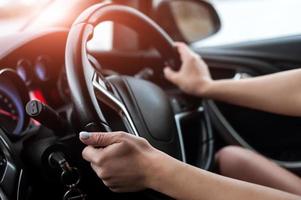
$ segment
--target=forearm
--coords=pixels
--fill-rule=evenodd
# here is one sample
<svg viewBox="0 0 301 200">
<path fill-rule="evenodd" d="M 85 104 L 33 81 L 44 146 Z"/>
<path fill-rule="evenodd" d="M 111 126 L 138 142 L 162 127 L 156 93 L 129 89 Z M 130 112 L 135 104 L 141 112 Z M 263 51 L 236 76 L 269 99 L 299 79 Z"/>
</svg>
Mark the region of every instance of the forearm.
<svg viewBox="0 0 301 200">
<path fill-rule="evenodd" d="M 217 175 L 191 166 L 180 162 L 172 158 L 163 156 L 159 161 L 160 165 L 157 174 L 152 183 L 152 188 L 160 192 L 168 195 L 176 199 L 182 200 L 228 200 L 239 199 L 252 200 L 256 199 L 269 200 L 291 200 L 300 198 L 300 197 L 276 190 L 261 186 L 228 178 Z"/>
<path fill-rule="evenodd" d="M 291 70 L 289 71 L 258 77 L 240 80 L 223 80 L 213 81 L 208 87 L 206 91 L 202 96 L 209 98 L 226 102 L 233 104 L 239 105 L 270 112 L 287 115 L 296 116 L 301 116 L 301 70 Z"/>
</svg>

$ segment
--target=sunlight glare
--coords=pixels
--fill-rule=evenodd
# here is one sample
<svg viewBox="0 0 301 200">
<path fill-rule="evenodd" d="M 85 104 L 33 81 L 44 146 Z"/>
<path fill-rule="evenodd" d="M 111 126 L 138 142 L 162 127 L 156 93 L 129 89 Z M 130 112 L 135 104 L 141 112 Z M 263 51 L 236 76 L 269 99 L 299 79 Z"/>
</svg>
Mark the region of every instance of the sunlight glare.
<svg viewBox="0 0 301 200">
<path fill-rule="evenodd" d="M 36 23 L 44 25 L 54 23 L 65 19 L 68 15 L 68 1 L 59 1 L 57 2 L 52 4 L 45 10 L 43 12 L 39 17 L 36 22 Z M 31 0 L 29 1 L 33 1 L 35 0 Z"/>
<path fill-rule="evenodd" d="M 88 49 L 93 50 L 108 51 L 112 49 L 113 37 L 113 23 L 111 22 L 104 22 L 96 26 L 93 37 L 88 43 Z"/>
<path fill-rule="evenodd" d="M 9 2 L 9 0 L 0 0 L 0 7 L 2 7 L 6 6 Z"/>
<path fill-rule="evenodd" d="M 35 3 L 37 3 L 41 0 L 21 0 L 21 3 L 28 6 L 33 5 Z"/>
</svg>

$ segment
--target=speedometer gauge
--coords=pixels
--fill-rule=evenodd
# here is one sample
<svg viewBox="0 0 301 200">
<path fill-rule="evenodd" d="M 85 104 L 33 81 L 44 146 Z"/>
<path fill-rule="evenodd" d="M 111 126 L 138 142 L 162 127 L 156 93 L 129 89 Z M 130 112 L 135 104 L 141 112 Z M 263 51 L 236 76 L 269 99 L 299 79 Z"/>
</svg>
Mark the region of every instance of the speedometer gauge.
<svg viewBox="0 0 301 200">
<path fill-rule="evenodd" d="M 18 110 L 16 106 L 14 101 L 3 91 L 0 90 L 0 126 L 6 130 L 8 132 L 14 132 L 17 128 L 18 130 L 19 115 Z"/>
<path fill-rule="evenodd" d="M 21 78 L 17 74 L 15 71 L 8 69 L 4 69 L 0 71 L 0 127 L 6 131 L 8 135 L 14 138 L 22 135 L 22 134 L 28 125 L 29 121 L 29 117 L 25 114 L 25 105 L 29 100 L 29 96 L 28 91 L 25 84 Z"/>
</svg>

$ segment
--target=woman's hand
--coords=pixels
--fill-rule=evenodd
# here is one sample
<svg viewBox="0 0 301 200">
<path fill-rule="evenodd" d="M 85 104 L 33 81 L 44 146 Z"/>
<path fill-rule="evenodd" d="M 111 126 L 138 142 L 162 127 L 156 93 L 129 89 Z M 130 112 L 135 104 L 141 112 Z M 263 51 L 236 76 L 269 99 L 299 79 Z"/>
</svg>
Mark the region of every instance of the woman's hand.
<svg viewBox="0 0 301 200">
<path fill-rule="evenodd" d="M 224 177 L 214 174 L 178 161 L 154 148 L 144 139 L 122 132 L 100 133 L 93 133 L 81 132 L 80 137 L 81 141 L 88 145 L 82 152 L 84 159 L 90 162 L 92 167 L 96 173 L 111 190 L 115 192 L 132 192 L 141 190 L 146 188 L 150 188 L 167 195 L 175 199 L 200 200 L 207 200 L 212 199 L 221 200 L 244 199 L 249 200 L 253 199 L 274 200 L 287 200 L 300 199 L 300 197 L 272 189 L 261 186 Z"/>
<path fill-rule="evenodd" d="M 151 146 L 146 140 L 123 132 L 101 133 L 95 133 L 81 132 L 80 136 L 80 140 L 88 146 L 83 150 L 82 154 L 84 159 L 91 163 L 93 169 L 106 186 L 115 192 L 132 192 L 142 190 L 151 187 L 152 177 L 154 177 L 154 164 L 159 162 L 160 157 L 166 155 Z"/>
<path fill-rule="evenodd" d="M 182 66 L 178 72 L 173 71 L 171 68 L 167 67 L 164 70 L 164 72 L 166 79 L 178 86 L 182 91 L 191 95 L 200 96 L 206 96 L 206 93 L 212 81 L 208 68 L 207 64 L 201 59 L 201 57 L 189 49 L 187 45 L 183 43 L 175 43 L 181 58 Z"/>
</svg>

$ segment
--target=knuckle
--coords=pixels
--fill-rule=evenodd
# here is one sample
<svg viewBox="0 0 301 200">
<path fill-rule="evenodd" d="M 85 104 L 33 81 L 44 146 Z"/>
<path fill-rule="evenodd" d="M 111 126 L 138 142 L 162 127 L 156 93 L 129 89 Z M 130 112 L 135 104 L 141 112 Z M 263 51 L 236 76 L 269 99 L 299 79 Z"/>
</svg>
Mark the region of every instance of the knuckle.
<svg viewBox="0 0 301 200">
<path fill-rule="evenodd" d="M 110 181 L 109 181 L 103 180 L 104 185 L 109 188 L 114 186 L 112 184 Z"/>
<path fill-rule="evenodd" d="M 91 162 L 97 165 L 100 165 L 98 163 L 98 159 L 100 158 L 96 157 L 93 157 L 92 159 L 91 157 Z"/>
<path fill-rule="evenodd" d="M 122 141 L 121 145 L 124 150 L 128 150 L 132 148 L 135 144 L 137 140 L 127 139 L 126 139 Z"/>
<path fill-rule="evenodd" d="M 144 138 L 139 138 L 140 142 L 141 145 L 144 146 L 149 146 L 149 142 Z"/>
<path fill-rule="evenodd" d="M 124 139 L 126 135 L 126 133 L 121 131 L 115 133 L 117 134 L 115 135 L 116 139 L 120 140 L 124 140 Z"/>
<path fill-rule="evenodd" d="M 90 161 L 94 159 L 93 158 L 92 156 L 91 158 L 90 147 L 85 147 L 82 151 L 82 156 L 86 161 Z"/>
<path fill-rule="evenodd" d="M 98 178 L 99 177 L 103 182 L 105 181 L 107 182 L 111 180 L 112 178 L 110 171 L 103 167 L 95 166 L 92 167 L 94 171 Z"/>
<path fill-rule="evenodd" d="M 84 148 L 82 152 L 82 157 L 85 158 L 86 158 L 87 150 L 87 148 Z"/>
<path fill-rule="evenodd" d="M 195 63 L 198 62 L 199 57 L 195 54 L 193 54 L 191 59 L 193 60 L 191 61 Z"/>
<path fill-rule="evenodd" d="M 102 144 L 104 139 L 104 136 L 99 134 L 98 136 L 97 134 L 96 140 L 97 145 L 98 144 Z"/>
<path fill-rule="evenodd" d="M 111 177 L 108 170 L 101 168 L 103 169 L 98 170 L 97 174 L 99 178 L 100 178 L 104 181 L 108 182 L 108 181 Z"/>
<path fill-rule="evenodd" d="M 198 62 L 199 58 L 200 58 L 197 54 L 193 53 L 189 54 L 189 55 L 187 59 L 189 63 L 190 62 L 193 63 Z"/>
<path fill-rule="evenodd" d="M 177 82 L 179 78 L 179 74 L 174 74 L 170 75 L 170 77 L 171 81 L 176 82 Z"/>
<path fill-rule="evenodd" d="M 105 156 L 99 155 L 97 156 L 96 156 L 92 158 L 92 162 L 94 163 L 98 166 L 102 166 L 105 160 L 104 157 Z"/>
<path fill-rule="evenodd" d="M 96 174 L 101 180 L 102 178 L 102 172 L 99 168 L 96 172 Z"/>
<path fill-rule="evenodd" d="M 123 192 L 120 188 L 110 187 L 109 188 L 112 192 L 119 193 Z"/>
</svg>

